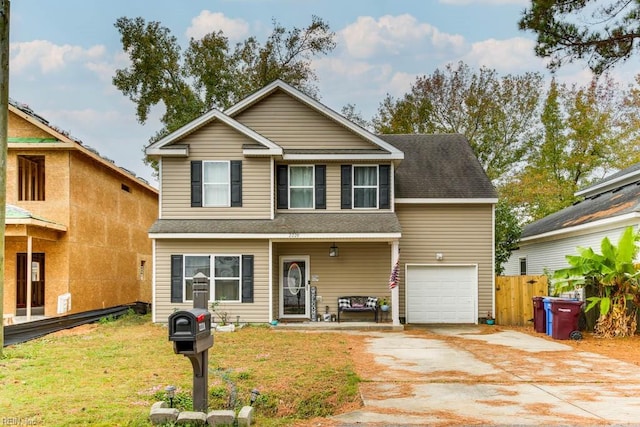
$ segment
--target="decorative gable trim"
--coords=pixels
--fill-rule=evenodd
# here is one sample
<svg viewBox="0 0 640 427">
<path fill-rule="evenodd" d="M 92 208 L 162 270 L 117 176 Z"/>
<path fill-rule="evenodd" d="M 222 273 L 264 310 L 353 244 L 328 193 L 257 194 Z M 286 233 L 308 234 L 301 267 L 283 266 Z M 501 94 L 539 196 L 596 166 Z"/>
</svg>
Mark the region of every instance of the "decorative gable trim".
<svg viewBox="0 0 640 427">
<path fill-rule="evenodd" d="M 281 90 L 302 103 L 303 103 L 346 128 L 375 145 L 388 152 L 385 158 L 397 160 L 404 160 L 404 153 L 392 145 L 379 138 L 365 129 L 357 125 L 331 109 L 281 80 L 276 80 L 268 85 L 242 100 L 225 111 L 228 116 L 232 117 L 273 93 L 277 90 Z M 380 159 L 380 154 L 375 158 Z M 325 156 L 323 158 L 327 159 L 329 157 Z"/>
<path fill-rule="evenodd" d="M 215 120 L 218 120 L 248 137 L 265 148 L 244 148 L 242 152 L 246 154 L 271 155 L 282 155 L 282 148 L 268 139 L 216 109 L 214 109 L 181 127 L 163 138 L 148 146 L 145 150 L 146 154 L 150 156 L 188 156 L 188 146 L 174 144 L 183 138 Z"/>
</svg>

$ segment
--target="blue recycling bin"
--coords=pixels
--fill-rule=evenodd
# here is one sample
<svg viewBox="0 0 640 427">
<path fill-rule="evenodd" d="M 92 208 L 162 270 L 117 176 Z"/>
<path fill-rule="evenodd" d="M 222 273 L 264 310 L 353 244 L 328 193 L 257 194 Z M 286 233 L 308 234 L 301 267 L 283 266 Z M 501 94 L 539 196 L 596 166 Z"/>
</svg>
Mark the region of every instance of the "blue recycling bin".
<svg viewBox="0 0 640 427">
<path fill-rule="evenodd" d="M 554 297 L 544 297 L 543 300 L 544 310 L 546 318 L 546 334 L 553 337 L 553 322 L 552 301 L 565 301 L 574 302 L 577 300 L 568 298 Z"/>
<path fill-rule="evenodd" d="M 547 335 L 551 336 L 552 334 L 552 319 L 551 304 L 552 298 L 544 298 L 543 301 L 544 308 L 546 321 L 546 326 L 545 331 Z"/>
</svg>

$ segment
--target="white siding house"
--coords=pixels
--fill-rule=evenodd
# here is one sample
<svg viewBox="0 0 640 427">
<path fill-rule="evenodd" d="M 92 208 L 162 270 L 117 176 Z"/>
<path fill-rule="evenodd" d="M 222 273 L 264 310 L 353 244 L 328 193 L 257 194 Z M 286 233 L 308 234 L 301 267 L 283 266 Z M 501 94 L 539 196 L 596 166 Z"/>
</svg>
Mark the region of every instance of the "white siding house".
<svg viewBox="0 0 640 427">
<path fill-rule="evenodd" d="M 599 254 L 602 239 L 608 237 L 612 243 L 616 244 L 625 228 L 629 226 L 637 227 L 640 222 L 640 164 L 636 164 L 576 193 L 585 199 L 573 205 L 530 224 L 524 228 L 519 248 L 513 251 L 509 260 L 504 266 L 504 275 L 540 275 L 567 267 L 566 255 L 577 255 L 577 247 L 590 247 Z"/>
</svg>

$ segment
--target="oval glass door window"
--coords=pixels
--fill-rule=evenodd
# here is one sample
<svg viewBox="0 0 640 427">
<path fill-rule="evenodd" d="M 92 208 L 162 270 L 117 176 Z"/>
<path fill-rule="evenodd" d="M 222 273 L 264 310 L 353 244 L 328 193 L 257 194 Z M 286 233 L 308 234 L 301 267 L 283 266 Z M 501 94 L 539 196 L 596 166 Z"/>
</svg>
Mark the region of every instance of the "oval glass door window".
<svg viewBox="0 0 640 427">
<path fill-rule="evenodd" d="M 301 289 L 302 283 L 302 275 L 301 270 L 297 263 L 292 263 L 289 267 L 287 274 L 287 287 L 289 292 L 293 295 L 297 295 Z"/>
</svg>

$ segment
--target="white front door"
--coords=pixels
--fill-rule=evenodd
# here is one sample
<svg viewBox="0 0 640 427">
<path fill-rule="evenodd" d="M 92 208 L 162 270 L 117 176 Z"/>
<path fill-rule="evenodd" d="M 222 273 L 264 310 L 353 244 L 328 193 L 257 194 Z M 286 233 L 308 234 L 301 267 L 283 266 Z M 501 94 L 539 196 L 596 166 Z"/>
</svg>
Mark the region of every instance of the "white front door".
<svg viewBox="0 0 640 427">
<path fill-rule="evenodd" d="M 309 318 L 309 305 L 310 301 L 309 294 L 309 276 L 308 272 L 309 266 L 309 256 L 299 256 L 297 257 L 281 257 L 280 262 L 280 317 L 285 318 Z"/>
</svg>

